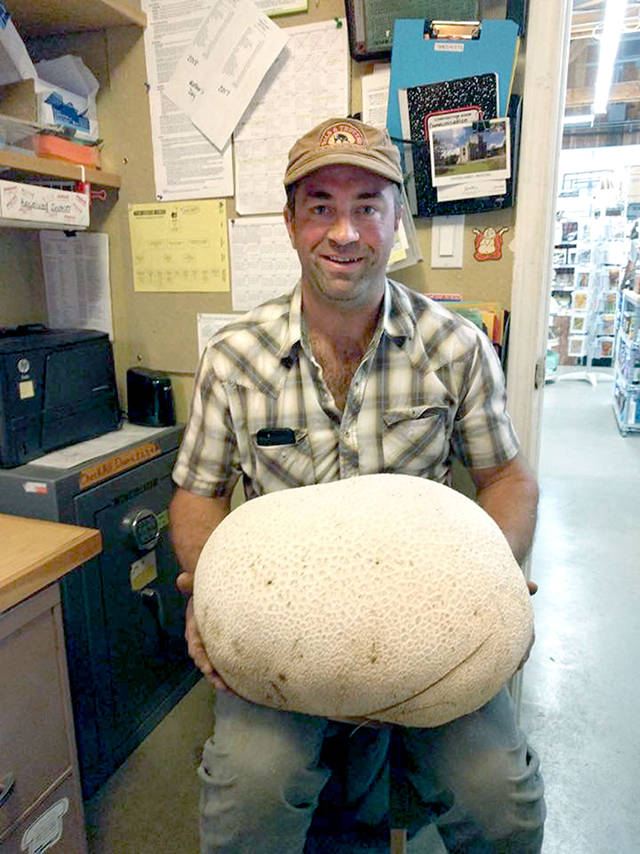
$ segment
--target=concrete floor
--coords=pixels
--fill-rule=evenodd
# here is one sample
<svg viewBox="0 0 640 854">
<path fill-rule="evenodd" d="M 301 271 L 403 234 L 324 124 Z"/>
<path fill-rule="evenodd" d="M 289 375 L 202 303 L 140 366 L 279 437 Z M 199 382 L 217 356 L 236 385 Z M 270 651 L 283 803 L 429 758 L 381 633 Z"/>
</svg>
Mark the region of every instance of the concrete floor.
<svg viewBox="0 0 640 854">
<path fill-rule="evenodd" d="M 620 435 L 611 408 L 612 382 L 602 381 L 595 389 L 583 381 L 568 380 L 546 385 L 540 475 L 542 493 L 538 531 L 533 551 L 532 574 L 541 587 L 535 599 L 537 641 L 525 671 L 521 723 L 542 758 L 547 793 L 548 813 L 544 854 L 629 854 L 640 850 L 639 776 L 640 754 L 638 655 L 640 648 L 640 542 L 638 516 L 640 489 L 640 434 Z"/>
<path fill-rule="evenodd" d="M 568 380 L 546 385 L 542 442 L 540 519 L 532 560 L 532 575 L 541 587 L 534 600 L 538 639 L 524 673 L 521 723 L 541 757 L 547 787 L 548 817 L 544 854 L 628 854 L 640 850 L 639 794 L 640 736 L 636 721 L 639 702 L 637 657 L 640 646 L 640 584 L 637 510 L 640 491 L 640 434 L 621 438 L 611 408 L 612 383 L 599 382 L 596 389 L 584 381 Z M 203 681 L 186 696 L 86 806 L 90 854 L 197 854 L 197 785 L 195 776 L 201 745 L 210 731 L 213 697 Z M 444 850 L 428 829 L 410 847 L 411 854 L 438 854 Z"/>
</svg>

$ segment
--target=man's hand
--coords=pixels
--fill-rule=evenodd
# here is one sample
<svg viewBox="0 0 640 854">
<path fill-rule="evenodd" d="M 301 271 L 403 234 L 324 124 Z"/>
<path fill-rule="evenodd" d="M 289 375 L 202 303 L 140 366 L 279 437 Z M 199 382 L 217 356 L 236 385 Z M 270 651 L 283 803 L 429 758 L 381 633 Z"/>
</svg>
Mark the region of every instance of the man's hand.
<svg viewBox="0 0 640 854">
<path fill-rule="evenodd" d="M 187 597 L 191 597 L 193 593 L 193 575 L 192 573 L 181 571 L 176 578 L 176 586 L 180 593 Z"/>
<path fill-rule="evenodd" d="M 213 685 L 216 690 L 230 692 L 231 690 L 220 676 L 214 669 L 212 664 L 208 656 L 197 625 L 193 609 L 193 599 L 189 598 L 186 609 L 185 620 L 185 637 L 187 644 L 189 654 L 198 668 L 209 682 Z M 188 575 L 184 573 L 180 575 Z"/>
</svg>

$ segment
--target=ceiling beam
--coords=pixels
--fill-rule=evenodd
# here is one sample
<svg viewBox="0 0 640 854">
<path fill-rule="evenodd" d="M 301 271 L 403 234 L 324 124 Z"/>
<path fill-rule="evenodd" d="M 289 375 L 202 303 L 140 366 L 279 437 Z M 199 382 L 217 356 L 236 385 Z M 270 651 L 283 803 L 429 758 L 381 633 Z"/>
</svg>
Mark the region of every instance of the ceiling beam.
<svg viewBox="0 0 640 854">
<path fill-rule="evenodd" d="M 603 22 L 603 8 L 584 11 L 576 11 L 572 12 L 571 33 L 571 40 L 589 38 L 594 38 L 602 34 Z M 623 33 L 640 31 L 640 3 L 633 2 L 628 4 L 625 16 Z"/>
<path fill-rule="evenodd" d="M 640 81 L 627 81 L 618 83 L 612 85 L 609 96 L 609 103 L 619 103 L 630 102 L 637 103 L 640 99 Z M 565 107 L 566 108 L 590 105 L 593 100 L 593 87 L 567 88 Z"/>
</svg>

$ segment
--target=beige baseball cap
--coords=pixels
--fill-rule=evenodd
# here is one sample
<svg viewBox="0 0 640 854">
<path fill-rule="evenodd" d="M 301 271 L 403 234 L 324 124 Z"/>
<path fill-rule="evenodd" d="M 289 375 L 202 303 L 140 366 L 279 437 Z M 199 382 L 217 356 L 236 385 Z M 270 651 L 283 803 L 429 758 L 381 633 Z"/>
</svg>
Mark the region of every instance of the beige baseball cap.
<svg viewBox="0 0 640 854">
<path fill-rule="evenodd" d="M 391 142 L 388 132 L 351 118 L 333 118 L 325 121 L 303 136 L 294 144 L 289 153 L 289 159 L 284 178 L 285 187 L 301 179 L 312 172 L 324 166 L 333 165 L 350 165 L 357 166 L 384 177 L 402 186 L 403 178 L 398 148 Z"/>
</svg>

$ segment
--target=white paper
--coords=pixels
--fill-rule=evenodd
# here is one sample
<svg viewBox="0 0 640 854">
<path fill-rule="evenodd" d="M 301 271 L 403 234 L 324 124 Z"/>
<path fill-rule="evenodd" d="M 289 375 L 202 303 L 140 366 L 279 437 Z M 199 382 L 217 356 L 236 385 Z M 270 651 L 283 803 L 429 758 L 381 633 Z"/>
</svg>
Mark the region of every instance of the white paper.
<svg viewBox="0 0 640 854">
<path fill-rule="evenodd" d="M 505 195 L 507 191 L 505 179 L 482 179 L 480 180 L 470 180 L 463 183 L 455 184 L 451 184 L 447 186 L 437 187 L 437 200 L 440 202 L 472 198 L 479 198 L 498 195 Z"/>
<path fill-rule="evenodd" d="M 210 10 L 215 0 L 142 0 L 142 6 L 148 17 L 148 24 L 144 34 L 149 94 L 156 196 L 158 200 L 167 201 L 184 199 L 228 197 L 233 195 L 233 170 L 231 146 L 227 145 L 222 154 L 164 94 L 164 89 L 178 60 L 188 48 Z"/>
<path fill-rule="evenodd" d="M 222 314 L 198 313 L 197 320 L 198 356 L 201 357 L 208 341 L 219 329 L 236 319 L 238 315 L 230 314 Z"/>
<path fill-rule="evenodd" d="M 35 464 L 58 469 L 67 469 L 118 450 L 127 445 L 147 439 L 165 428 L 161 427 L 150 427 L 124 422 L 119 430 L 106 433 L 98 437 L 57 450 L 31 461 Z"/>
<path fill-rule="evenodd" d="M 267 300 L 291 291 L 300 277 L 300 266 L 297 254 L 291 244 L 282 215 L 261 217 L 237 218 L 229 222 L 232 293 L 232 304 L 235 311 L 246 311 Z"/>
<path fill-rule="evenodd" d="M 44 230 L 39 233 L 47 304 L 47 323 L 52 328 L 77 328 L 98 330 L 109 334 L 113 338 L 112 314 L 109 272 L 109 249 L 108 234 L 81 232 L 69 237 L 61 231 Z"/>
<path fill-rule="evenodd" d="M 80 57 L 71 54 L 67 54 L 51 60 L 44 60 L 37 63 L 35 67 L 40 79 L 55 86 L 84 97 L 88 98 L 97 94 L 99 87 L 98 81 Z"/>
<path fill-rule="evenodd" d="M 170 79 L 165 88 L 165 93 L 220 150 L 225 146 L 270 66 L 282 50 L 287 40 L 286 32 L 275 24 L 249 0 L 217 0 L 186 53 L 177 63 Z"/>
<path fill-rule="evenodd" d="M 15 26 L 2 5 L 0 5 L 0 86 L 26 79 L 34 79 L 37 75 L 24 43 Z"/>
<path fill-rule="evenodd" d="M 362 113 L 363 121 L 381 129 L 386 128 L 388 98 L 390 81 L 390 65 L 376 66 L 373 73 L 365 75 L 361 78 L 362 94 Z"/>
<path fill-rule="evenodd" d="M 267 15 L 272 17 L 289 14 L 296 12 L 308 11 L 308 0 L 256 0 L 256 6 Z"/>
<path fill-rule="evenodd" d="M 287 28 L 288 42 L 268 72 L 234 133 L 234 151 L 236 186 L 236 210 L 241 214 L 265 214 L 282 212 L 285 200 L 282 182 L 290 148 L 299 137 L 324 120 L 333 117 L 345 117 L 349 110 L 349 77 L 350 62 L 347 27 L 344 21 L 339 27 L 334 20 Z"/>
</svg>

